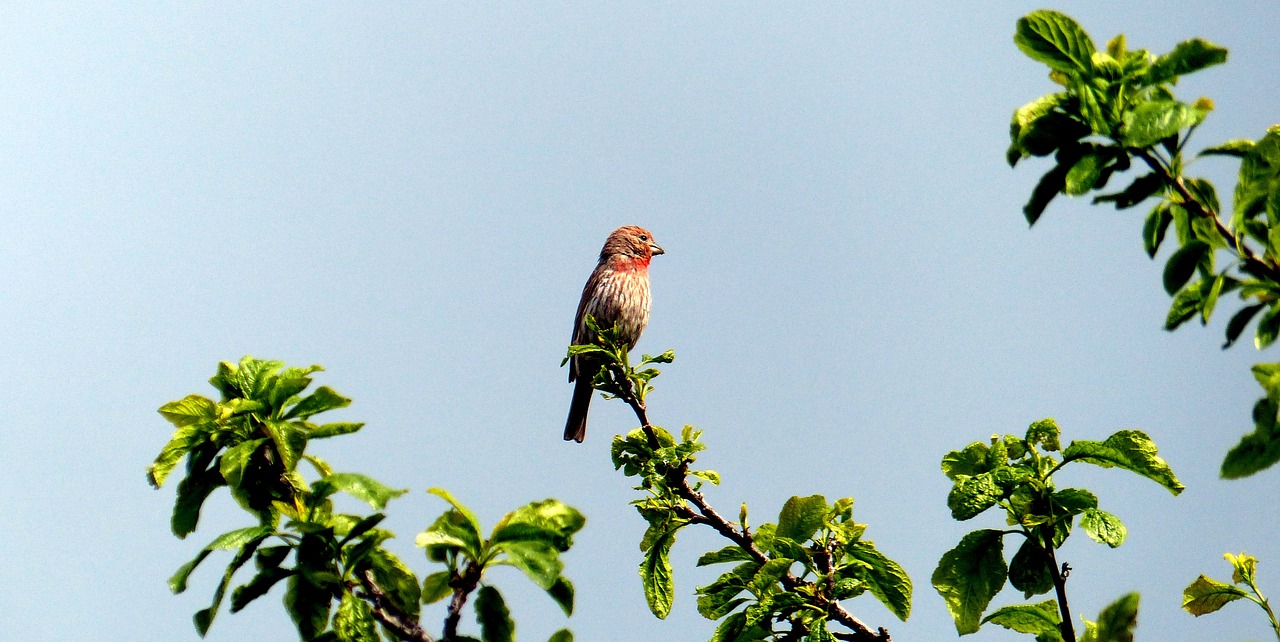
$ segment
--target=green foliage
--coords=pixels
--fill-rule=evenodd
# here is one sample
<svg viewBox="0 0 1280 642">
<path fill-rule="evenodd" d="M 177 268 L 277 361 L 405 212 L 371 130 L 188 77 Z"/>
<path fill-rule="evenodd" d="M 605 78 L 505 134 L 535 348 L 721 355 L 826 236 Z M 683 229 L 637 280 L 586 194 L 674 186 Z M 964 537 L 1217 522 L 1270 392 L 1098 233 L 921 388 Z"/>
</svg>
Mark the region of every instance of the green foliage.
<svg viewBox="0 0 1280 642">
<path fill-rule="evenodd" d="M 1139 597 L 1137 593 L 1131 593 L 1126 595 L 1104 608 L 1096 622 L 1085 620 L 1086 632 L 1079 638 L 1079 642 L 1134 642 L 1133 630 L 1136 626 Z"/>
<path fill-rule="evenodd" d="M 1214 186 L 1209 181 L 1183 174 L 1192 160 L 1185 151 L 1191 134 L 1213 109 L 1213 102 L 1205 97 L 1186 104 L 1175 97 L 1173 90 L 1180 77 L 1227 61 L 1227 50 L 1201 39 L 1186 40 L 1159 57 L 1145 50 L 1129 50 L 1122 34 L 1109 42 L 1105 51 L 1097 51 L 1087 33 L 1072 19 L 1054 11 L 1036 11 L 1018 21 L 1014 41 L 1025 54 L 1050 68 L 1050 79 L 1063 88 L 1014 110 L 1007 159 L 1011 166 L 1025 158 L 1053 156 L 1054 164 L 1037 183 L 1023 213 L 1033 225 L 1058 193 L 1076 197 L 1096 191 L 1093 203 L 1111 203 L 1119 209 L 1131 208 L 1153 197 L 1159 200 L 1147 216 L 1142 230 L 1143 249 L 1154 259 L 1172 225 L 1178 245 L 1166 261 L 1162 284 L 1173 299 L 1163 327 L 1171 331 L 1194 319 L 1207 326 L 1224 295 L 1235 293 L 1243 303 L 1226 325 L 1224 348 L 1232 346 L 1256 317 L 1255 346 L 1260 349 L 1270 346 L 1280 334 L 1280 126 L 1272 126 L 1259 141 L 1237 139 L 1202 150 L 1198 156 L 1225 156 L 1239 159 L 1240 169 L 1230 212 L 1223 212 Z M 1230 478 L 1250 475 L 1280 461 L 1280 449 L 1267 422 L 1257 422 L 1258 429 L 1227 455 L 1222 476 Z M 1119 191 L 1102 193 L 1111 175 L 1130 170 L 1136 162 L 1147 169 Z M 1217 267 L 1220 254 L 1232 259 L 1222 268 Z"/>
<path fill-rule="evenodd" d="M 617 341 L 616 331 L 605 329 L 596 345 L 570 347 L 569 356 L 590 352 L 599 355 L 605 367 L 593 382 L 596 388 L 631 405 L 643 425 L 613 440 L 611 454 L 615 469 L 637 479 L 642 498 L 631 502 L 649 525 L 639 544 L 643 555 L 639 570 L 648 607 L 658 619 L 669 615 L 676 591 L 670 553 L 679 530 L 692 524 L 710 524 L 733 545 L 701 555 L 698 566 L 731 563 L 735 566 L 710 584 L 697 589 L 699 613 L 710 620 L 722 620 L 711 640 L 738 641 L 787 639 L 832 640 L 848 634 L 833 630 L 834 625 L 864 626 L 840 607 L 840 602 L 868 592 L 904 621 L 910 614 L 912 585 L 904 570 L 863 537 L 866 526 L 852 520 L 852 497 L 829 502 L 821 495 L 791 497 L 781 509 L 776 522 L 760 524 L 749 530 L 747 506 L 742 504 L 738 523 L 727 522 L 707 504 L 701 492 L 704 483 L 718 485 L 721 477 L 715 471 L 692 469 L 698 453 L 705 449 L 700 432 L 686 425 L 678 440 L 669 431 L 648 423 L 644 399 L 659 371 L 649 366 L 674 360 L 671 351 L 657 357 L 644 356 L 639 367 L 630 366 L 625 345 Z"/>
<path fill-rule="evenodd" d="M 1261 593 L 1256 583 L 1257 559 L 1243 553 L 1236 555 L 1227 552 L 1224 557 L 1233 568 L 1232 583 L 1226 583 L 1201 575 L 1183 591 L 1182 608 L 1196 617 L 1218 611 L 1228 603 L 1242 599 L 1250 601 L 1262 608 L 1267 615 L 1278 640 L 1280 640 L 1280 623 L 1266 598 Z"/>
<path fill-rule="evenodd" d="M 955 520 L 969 520 L 993 508 L 1003 509 L 1008 530 L 982 529 L 967 533 L 956 547 L 944 554 L 932 576 L 932 584 L 944 599 L 961 635 L 977 632 L 983 623 L 991 622 L 1017 631 L 1036 635 L 1038 640 L 1074 640 L 1064 599 L 1065 565 L 1060 570 L 1056 554 L 1069 537 L 1078 515 L 1082 529 L 1094 540 L 1114 548 L 1123 543 L 1127 530 L 1116 516 L 1098 509 L 1097 496 L 1082 488 L 1056 488 L 1053 477 L 1063 467 L 1074 462 L 1125 469 L 1159 483 L 1176 495 L 1184 489 L 1144 432 L 1122 430 L 1101 441 L 1073 441 L 1062 449 L 1059 427 L 1051 418 L 1033 422 L 1021 439 L 1013 435 L 993 436 L 988 443 L 976 442 L 943 456 L 941 468 L 954 485 L 946 500 Z M 1004 607 L 983 618 L 983 614 L 1006 581 L 1027 598 L 1057 589 L 1058 600 Z M 1004 537 L 1021 536 L 1020 546 L 1007 565 L 1004 554 Z"/>
<path fill-rule="evenodd" d="M 512 566 L 520 570 L 536 585 L 547 593 L 568 616 L 572 613 L 574 593 L 572 583 L 562 575 L 563 565 L 559 555 L 572 547 L 572 538 L 585 524 L 585 519 L 579 511 L 553 499 L 530 503 L 503 516 L 484 539 L 481 535 L 480 522 L 468 508 L 443 489 L 433 488 L 427 491 L 448 502 L 452 507 L 415 538 L 415 544 L 424 549 L 428 560 L 445 564 L 446 570 L 428 575 L 421 585 L 422 602 L 433 603 L 451 594 L 464 595 L 480 586 L 481 592 L 476 601 L 477 617 L 486 632 L 481 635 L 486 642 L 509 639 L 514 630 L 503 600 L 496 588 L 482 584 L 487 570 L 500 565 Z"/>
<path fill-rule="evenodd" d="M 326 386 L 304 394 L 319 366 L 286 369 L 282 363 L 245 357 L 237 364 L 223 362 L 210 382 L 221 394 L 217 401 L 196 394 L 161 406 L 160 412 L 177 430 L 148 470 L 148 480 L 158 489 L 186 457 L 186 477 L 179 483 L 172 522 L 174 533 L 181 539 L 195 530 L 204 499 L 223 486 L 259 524 L 218 535 L 169 579 L 170 589 L 181 594 L 196 568 L 215 551 L 234 552 L 216 588 L 211 605 L 195 614 L 195 627 L 202 636 L 208 631 L 239 569 L 253 559 L 256 573 L 231 591 L 231 612 L 239 611 L 283 581 L 286 586 L 283 602 L 303 641 L 372 642 L 425 635 L 416 624 L 423 603 L 436 602 L 449 594 L 464 597 L 478 589 L 475 606 L 485 642 L 512 641 L 515 628 L 500 594 L 492 587 L 479 585 L 486 569 L 499 563 L 519 567 L 569 615 L 573 602 L 573 585 L 561 575 L 560 554 L 571 546 L 572 536 L 585 524 L 581 513 L 553 499 L 529 504 L 504 516 L 487 540 L 481 539 L 477 517 L 444 490 L 430 489 L 452 505 L 418 540 L 432 560 L 446 563 L 447 570 L 431 574 L 421 584 L 413 572 L 382 544 L 394 534 L 378 527 L 385 515 L 379 511 L 365 515 L 337 513 L 332 498 L 342 492 L 380 511 L 403 493 L 360 473 L 335 473 L 326 462 L 305 452 L 309 440 L 355 433 L 363 424 L 347 422 L 315 424 L 315 415 L 348 405 L 351 401 Z M 297 467 L 304 460 L 318 477 L 308 480 Z M 552 639 L 572 640 L 567 629 Z"/>
</svg>

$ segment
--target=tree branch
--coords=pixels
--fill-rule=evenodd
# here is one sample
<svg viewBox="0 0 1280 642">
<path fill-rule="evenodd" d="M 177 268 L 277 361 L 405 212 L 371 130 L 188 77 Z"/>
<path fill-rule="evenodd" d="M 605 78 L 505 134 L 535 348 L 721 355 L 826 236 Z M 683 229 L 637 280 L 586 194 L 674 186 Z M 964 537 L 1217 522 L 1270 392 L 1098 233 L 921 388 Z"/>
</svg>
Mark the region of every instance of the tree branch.
<svg viewBox="0 0 1280 642">
<path fill-rule="evenodd" d="M 1155 172 L 1163 178 L 1166 184 L 1170 185 L 1192 212 L 1193 215 L 1213 221 L 1219 233 L 1226 241 L 1230 248 L 1246 265 L 1274 280 L 1280 281 L 1280 268 L 1260 257 L 1229 229 L 1216 211 L 1198 199 L 1189 189 L 1180 175 L 1174 175 L 1171 170 L 1147 149 L 1137 149 L 1133 153 L 1140 158 Z"/>
<path fill-rule="evenodd" d="M 1066 573 L 1066 565 L 1059 566 L 1053 546 L 1053 533 L 1051 529 L 1042 528 L 1037 542 L 1048 557 L 1049 565 L 1057 599 L 1061 618 L 1059 629 L 1065 642 L 1073 642 L 1077 640 L 1065 590 Z"/>
<path fill-rule="evenodd" d="M 696 514 L 691 517 L 691 521 L 709 525 L 724 537 L 735 543 L 757 561 L 763 563 L 769 560 L 767 554 L 760 550 L 745 529 L 726 520 L 708 503 L 704 495 L 690 485 L 687 476 L 687 465 L 665 472 L 666 483 L 678 496 L 692 504 L 696 509 Z M 835 600 L 828 603 L 831 617 L 852 630 L 853 634 L 849 639 L 858 642 L 893 642 L 889 633 L 884 627 L 874 630 L 847 611 Z M 648 418 L 646 405 L 637 398 L 629 378 L 623 373 L 618 379 L 622 383 L 619 397 L 631 407 L 644 432 L 651 447 L 658 448 L 659 441 L 655 430 Z M 779 580 L 790 590 L 804 583 L 793 574 L 789 572 Z"/>
<path fill-rule="evenodd" d="M 407 614 L 403 613 L 377 584 L 370 570 L 366 570 L 359 574 L 360 585 L 366 595 L 362 596 L 370 602 L 373 616 L 388 629 L 394 632 L 400 639 L 415 642 L 436 642 L 433 638 L 415 621 Z"/>
<path fill-rule="evenodd" d="M 454 585 L 454 592 L 449 605 L 442 635 L 442 642 L 450 642 L 457 638 L 457 629 L 460 619 L 462 610 L 467 600 L 469 593 L 475 590 L 479 583 L 483 568 L 473 562 L 468 562 L 455 582 L 450 583 Z"/>
</svg>

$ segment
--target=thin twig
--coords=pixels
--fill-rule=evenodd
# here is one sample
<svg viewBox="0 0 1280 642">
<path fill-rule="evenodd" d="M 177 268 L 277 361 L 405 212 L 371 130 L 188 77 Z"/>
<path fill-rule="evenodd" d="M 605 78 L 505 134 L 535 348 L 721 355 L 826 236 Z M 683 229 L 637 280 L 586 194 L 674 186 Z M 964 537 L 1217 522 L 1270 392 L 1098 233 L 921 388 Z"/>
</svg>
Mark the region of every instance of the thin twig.
<svg viewBox="0 0 1280 642">
<path fill-rule="evenodd" d="M 361 586 L 366 595 L 364 597 L 371 602 L 371 610 L 374 617 L 388 629 L 392 631 L 402 640 L 414 642 L 436 642 L 433 638 L 415 621 L 407 614 L 403 613 L 377 584 L 370 570 L 365 570 L 359 577 Z"/>
</svg>

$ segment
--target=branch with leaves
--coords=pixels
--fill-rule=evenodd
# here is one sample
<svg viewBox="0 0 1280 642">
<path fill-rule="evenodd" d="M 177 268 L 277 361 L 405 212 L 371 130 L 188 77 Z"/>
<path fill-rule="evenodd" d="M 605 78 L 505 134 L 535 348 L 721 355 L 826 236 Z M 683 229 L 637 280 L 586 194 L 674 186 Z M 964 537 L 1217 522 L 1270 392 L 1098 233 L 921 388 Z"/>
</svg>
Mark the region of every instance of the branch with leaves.
<svg viewBox="0 0 1280 642">
<path fill-rule="evenodd" d="M 1217 611 L 1228 603 L 1241 599 L 1245 599 L 1258 605 L 1267 615 L 1271 626 L 1278 640 L 1280 640 L 1280 623 L 1267 598 L 1263 596 L 1256 582 L 1257 558 L 1242 553 L 1238 555 L 1227 553 L 1223 555 L 1233 568 L 1232 583 L 1230 584 L 1201 575 L 1184 590 L 1183 608 L 1197 617 Z"/>
<path fill-rule="evenodd" d="M 847 640 L 889 642 L 891 638 L 886 628 L 873 629 L 844 608 L 840 602 L 869 591 L 903 621 L 910 613 L 911 583 L 903 569 L 862 537 L 867 526 L 852 521 L 852 498 L 841 498 L 830 505 L 822 495 L 790 498 L 783 507 L 776 522 L 749 527 L 747 506 L 743 503 L 736 523 L 727 520 L 711 506 L 701 491 L 703 483 L 719 484 L 720 476 L 713 471 L 691 469 L 697 453 L 705 449 L 700 432 L 686 425 L 678 442 L 668 431 L 649 422 L 646 399 L 659 372 L 653 365 L 673 362 L 671 350 L 657 356 L 644 355 L 638 367 L 630 364 L 627 346 L 618 341 L 615 330 L 600 329 L 590 317 L 586 321 L 600 339 L 598 344 L 571 346 L 567 358 L 590 353 L 604 365 L 592 383 L 608 397 L 621 399 L 631 407 L 641 427 L 613 440 L 612 457 L 615 468 L 641 481 L 636 488 L 646 496 L 632 503 L 649 525 L 639 547 L 645 555 L 639 568 L 649 609 L 656 617 L 665 618 L 673 605 L 675 590 L 669 554 L 679 530 L 692 524 L 705 524 L 733 543 L 729 547 L 701 556 L 698 566 L 732 562 L 738 565 L 711 584 L 697 589 L 699 613 L 711 620 L 722 620 L 711 640 L 715 642 L 766 640 Z M 830 629 L 838 624 L 849 630 Z"/>
<path fill-rule="evenodd" d="M 1253 345 L 1260 350 L 1273 344 L 1280 335 L 1280 126 L 1272 126 L 1259 141 L 1237 139 L 1188 155 L 1189 137 L 1213 109 L 1213 101 L 1202 97 L 1189 104 L 1178 100 L 1172 91 L 1180 77 L 1227 61 L 1227 49 L 1197 38 L 1178 43 L 1170 52 L 1157 56 L 1143 49 L 1129 50 L 1124 35 L 1117 35 L 1100 51 L 1082 28 L 1070 17 L 1054 11 L 1035 11 L 1018 21 L 1014 41 L 1025 54 L 1049 67 L 1049 78 L 1064 89 L 1034 100 L 1013 112 L 1007 160 L 1012 167 L 1024 158 L 1053 156 L 1054 166 L 1042 176 L 1023 211 L 1033 226 L 1056 195 L 1080 196 L 1104 190 L 1111 176 L 1135 168 L 1146 169 L 1121 190 L 1094 196 L 1093 203 L 1111 203 L 1118 209 L 1128 209 L 1156 197 L 1142 231 L 1144 249 L 1154 259 L 1172 224 L 1179 248 L 1166 261 L 1162 284 L 1173 299 L 1164 327 L 1171 331 L 1195 318 L 1206 326 L 1223 295 L 1235 292 L 1244 304 L 1227 323 L 1224 349 L 1234 344 L 1254 318 L 1258 318 Z M 1268 394 L 1254 407 L 1254 430 L 1227 454 L 1222 466 L 1223 478 L 1248 476 L 1280 461 L 1280 431 L 1276 426 L 1280 390 L 1257 369 L 1275 372 L 1280 364 L 1261 364 L 1254 369 Z M 1183 173 L 1195 158 L 1216 156 L 1239 158 L 1240 168 L 1231 210 L 1225 213 L 1212 182 Z M 1217 267 L 1221 256 L 1228 257 L 1225 266 Z"/>
<path fill-rule="evenodd" d="M 318 366 L 285 369 L 283 363 L 246 357 L 237 364 L 223 362 L 210 382 L 222 395 L 218 402 L 196 394 L 160 407 L 160 412 L 177 430 L 147 472 L 150 483 L 158 489 L 185 457 L 187 474 L 179 484 L 171 527 L 180 539 L 195 531 L 204 500 L 223 486 L 259 524 L 221 534 L 174 574 L 169 585 L 176 594 L 185 591 L 190 575 L 214 551 L 235 551 L 214 593 L 212 605 L 194 614 L 195 627 L 202 637 L 209 629 L 238 570 L 253 558 L 257 573 L 231 592 L 231 611 L 235 613 L 285 580 L 284 604 L 304 641 L 375 642 L 384 639 L 436 642 L 419 624 L 422 606 L 452 595 L 440 642 L 476 640 L 457 633 L 463 608 L 472 593 L 483 642 L 512 642 L 515 626 L 498 590 L 484 581 L 486 570 L 496 565 L 514 565 L 554 599 L 568 615 L 572 612 L 573 586 L 561 574 L 560 553 L 566 552 L 585 521 L 579 512 L 553 499 L 531 503 L 504 516 L 486 540 L 473 513 L 442 489 L 428 491 L 452 504 L 417 540 L 430 560 L 445 564 L 446 570 L 428 575 L 421 585 L 412 571 L 382 544 L 395 535 L 378 527 L 385 516 L 381 511 L 366 515 L 337 513 L 331 498 L 340 491 L 367 503 L 375 512 L 384 510 L 388 501 L 405 494 L 358 473 L 335 473 L 326 461 L 305 453 L 309 440 L 355 433 L 363 423 L 312 423 L 315 415 L 349 405 L 350 401 L 324 385 L 303 397 Z M 297 469 L 304 460 L 319 476 L 310 482 Z M 571 632 L 561 629 L 550 642 L 572 642 Z"/>
<path fill-rule="evenodd" d="M 1177 496 L 1184 488 L 1145 433 L 1133 430 L 1119 431 L 1103 441 L 1074 441 L 1062 449 L 1059 428 L 1052 418 L 1031 423 L 1024 436 L 993 436 L 989 443 L 975 442 L 942 458 L 942 470 L 954 484 L 946 500 L 955 520 L 967 521 L 992 508 L 1004 509 L 1008 529 L 984 529 L 971 532 L 942 557 L 932 577 L 933 586 L 945 600 L 961 636 L 977 632 L 982 624 L 991 623 L 1036 636 L 1039 642 L 1078 642 L 1065 589 L 1070 567 L 1056 556 L 1070 535 L 1076 519 L 1091 539 L 1114 548 L 1122 544 L 1128 532 L 1117 516 L 1099 509 L 1097 496 L 1086 488 L 1056 488 L 1052 477 L 1064 467 L 1075 462 L 1125 469 L 1157 482 Z M 1037 603 L 1005 606 L 983 618 L 984 611 L 1007 582 L 1027 598 L 1054 590 L 1056 598 Z M 1021 544 L 1009 563 L 1004 562 L 1004 537 L 1021 536 Z M 1078 640 L 1093 640 L 1088 633 Z"/>
</svg>

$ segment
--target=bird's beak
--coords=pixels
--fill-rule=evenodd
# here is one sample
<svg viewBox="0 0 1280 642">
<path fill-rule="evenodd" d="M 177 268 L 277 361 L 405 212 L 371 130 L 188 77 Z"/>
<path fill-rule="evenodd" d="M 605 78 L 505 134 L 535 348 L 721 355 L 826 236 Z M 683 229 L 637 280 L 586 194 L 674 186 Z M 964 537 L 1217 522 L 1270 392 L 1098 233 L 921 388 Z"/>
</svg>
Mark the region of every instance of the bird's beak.
<svg viewBox="0 0 1280 642">
<path fill-rule="evenodd" d="M 651 243 L 650 247 L 652 255 L 660 255 L 665 253 L 662 247 L 655 243 Z"/>
</svg>

